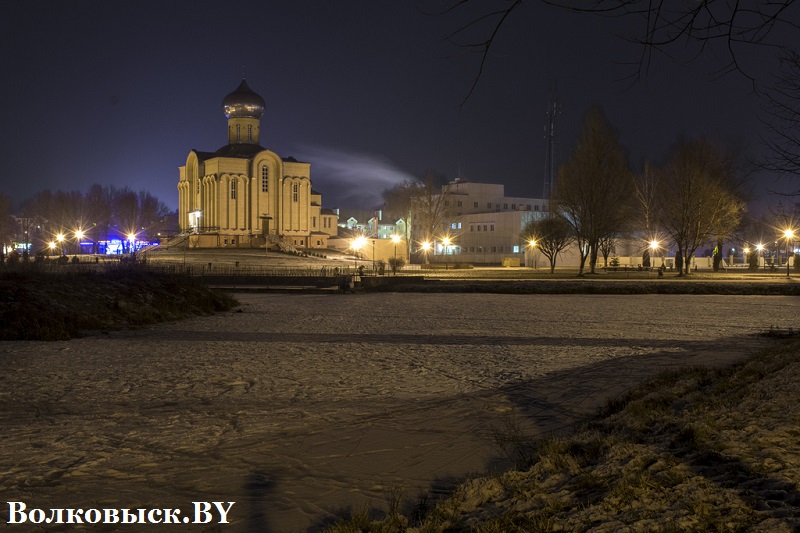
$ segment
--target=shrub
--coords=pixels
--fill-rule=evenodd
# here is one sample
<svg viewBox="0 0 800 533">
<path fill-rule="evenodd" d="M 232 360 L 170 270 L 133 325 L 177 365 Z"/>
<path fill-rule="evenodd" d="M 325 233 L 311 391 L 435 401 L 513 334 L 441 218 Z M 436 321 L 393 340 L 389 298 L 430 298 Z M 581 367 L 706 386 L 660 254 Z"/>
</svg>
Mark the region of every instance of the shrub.
<svg viewBox="0 0 800 533">
<path fill-rule="evenodd" d="M 405 264 L 405 259 L 401 257 L 390 257 L 388 261 L 390 267 L 393 273 L 402 268 Z"/>
<path fill-rule="evenodd" d="M 758 270 L 759 264 L 759 257 L 757 252 L 752 252 L 748 254 L 748 270 L 754 272 Z M 797 261 L 795 264 L 797 265 Z"/>
</svg>

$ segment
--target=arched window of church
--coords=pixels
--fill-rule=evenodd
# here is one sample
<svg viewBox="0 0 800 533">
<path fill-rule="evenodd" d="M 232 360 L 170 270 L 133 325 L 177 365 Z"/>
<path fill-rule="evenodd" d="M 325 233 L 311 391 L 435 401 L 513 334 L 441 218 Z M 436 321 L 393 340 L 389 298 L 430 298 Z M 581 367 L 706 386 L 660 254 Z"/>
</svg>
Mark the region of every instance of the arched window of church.
<svg viewBox="0 0 800 533">
<path fill-rule="evenodd" d="M 293 184 L 293 200 L 294 202 L 298 202 L 298 197 L 299 199 L 298 192 L 298 184 Z"/>
<path fill-rule="evenodd" d="M 236 138 L 237 142 L 241 140 L 241 128 L 239 124 L 237 124 L 236 127 Z"/>
<path fill-rule="evenodd" d="M 312 227 L 315 228 L 317 227 L 317 217 L 312 217 Z"/>
<path fill-rule="evenodd" d="M 248 140 L 251 141 L 252 141 L 252 125 L 248 125 Z"/>
<path fill-rule="evenodd" d="M 262 192 L 268 192 L 268 177 L 269 179 L 268 172 L 268 168 L 266 164 L 261 167 L 261 188 Z"/>
<path fill-rule="evenodd" d="M 233 200 L 237 199 L 236 198 L 236 182 L 235 180 L 231 180 L 230 185 L 230 198 Z"/>
</svg>

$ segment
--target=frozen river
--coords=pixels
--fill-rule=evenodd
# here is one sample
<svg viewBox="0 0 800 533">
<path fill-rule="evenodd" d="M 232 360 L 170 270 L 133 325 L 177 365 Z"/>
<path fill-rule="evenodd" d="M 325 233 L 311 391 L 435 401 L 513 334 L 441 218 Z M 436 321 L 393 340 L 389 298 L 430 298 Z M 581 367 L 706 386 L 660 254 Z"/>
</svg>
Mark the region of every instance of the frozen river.
<svg viewBox="0 0 800 533">
<path fill-rule="evenodd" d="M 189 513 L 193 501 L 234 501 L 226 530 L 284 532 L 312 530 L 351 506 L 380 505 L 388 492 L 400 489 L 412 498 L 432 487 L 500 466 L 502 456 L 491 433 L 510 419 L 532 434 L 566 428 L 655 372 L 686 365 L 730 363 L 766 343 L 753 334 L 771 327 L 797 327 L 799 297 L 408 294 L 307 295 L 240 294 L 241 311 L 64 342 L 0 342 L 0 421 L 0 487 L 4 501 L 24 501 L 29 508 L 178 507 Z M 186 526 L 187 530 L 201 531 L 205 526 Z"/>
</svg>

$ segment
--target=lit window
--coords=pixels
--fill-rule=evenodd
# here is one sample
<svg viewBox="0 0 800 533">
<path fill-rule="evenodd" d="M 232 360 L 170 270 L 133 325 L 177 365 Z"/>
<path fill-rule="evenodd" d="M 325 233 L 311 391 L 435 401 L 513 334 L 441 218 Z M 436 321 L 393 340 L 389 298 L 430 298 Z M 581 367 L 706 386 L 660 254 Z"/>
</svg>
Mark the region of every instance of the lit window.
<svg viewBox="0 0 800 533">
<path fill-rule="evenodd" d="M 263 165 L 261 169 L 261 186 L 262 192 L 268 192 L 269 181 L 268 170 L 267 165 Z"/>
<path fill-rule="evenodd" d="M 513 253 L 519 253 L 519 247 L 520 246 L 517 245 L 513 246 Z"/>
<path fill-rule="evenodd" d="M 235 180 L 231 180 L 230 185 L 230 198 L 233 200 L 237 199 L 236 198 L 236 182 Z"/>
</svg>

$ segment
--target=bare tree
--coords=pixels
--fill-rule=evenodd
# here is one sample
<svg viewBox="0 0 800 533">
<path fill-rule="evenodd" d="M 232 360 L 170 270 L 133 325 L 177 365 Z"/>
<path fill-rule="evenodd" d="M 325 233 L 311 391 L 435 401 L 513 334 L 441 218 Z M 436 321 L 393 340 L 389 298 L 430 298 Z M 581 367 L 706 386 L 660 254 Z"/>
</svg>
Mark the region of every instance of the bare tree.
<svg viewBox="0 0 800 533">
<path fill-rule="evenodd" d="M 11 245 L 12 243 L 14 223 L 10 211 L 11 201 L 9 196 L 4 193 L 0 192 L 0 266 L 4 263 L 6 247 Z"/>
<path fill-rule="evenodd" d="M 446 209 L 449 198 L 446 185 L 442 185 L 443 176 L 429 169 L 417 187 L 412 200 L 412 210 L 415 230 L 419 232 L 414 238 L 419 242 L 431 242 L 437 235 L 441 233 L 448 214 Z"/>
<path fill-rule="evenodd" d="M 634 199 L 635 225 L 636 229 L 643 230 L 645 239 L 650 240 L 654 239 L 656 235 L 656 178 L 654 170 L 652 166 L 649 162 L 645 162 L 642 173 L 635 178 L 635 194 Z"/>
<path fill-rule="evenodd" d="M 112 209 L 111 190 L 98 184 L 93 184 L 86 193 L 85 198 L 87 218 L 86 226 L 84 229 L 93 242 L 93 253 L 99 253 L 99 246 L 98 241 L 107 240 L 112 221 L 113 210 Z"/>
<path fill-rule="evenodd" d="M 785 51 L 780 56 L 780 65 L 776 83 L 767 91 L 764 106 L 764 121 L 768 130 L 763 140 L 770 149 L 770 155 L 765 158 L 763 165 L 767 170 L 794 178 L 800 173 L 800 116 L 800 54 L 794 51 Z M 796 195 L 800 194 L 800 187 L 791 194 Z"/>
<path fill-rule="evenodd" d="M 773 37 L 776 29 L 798 29 L 798 15 L 793 0 L 706 0 L 695 2 L 676 3 L 665 0 L 541 0 L 543 3 L 576 13 L 586 13 L 609 17 L 624 17 L 632 21 L 630 33 L 621 37 L 639 46 L 638 58 L 628 63 L 635 67 L 631 75 L 634 80 L 646 76 L 650 68 L 654 52 L 660 52 L 667 56 L 683 55 L 689 61 L 707 52 L 717 61 L 721 56 L 723 62 L 715 71 L 716 76 L 737 70 L 756 84 L 740 59 L 743 50 L 769 45 L 789 49 L 786 44 Z M 447 38 L 459 47 L 479 55 L 479 66 L 462 105 L 467 101 L 474 91 L 482 75 L 493 46 L 505 25 L 514 13 L 524 9 L 525 3 L 521 0 L 451 0 L 439 3 L 444 7 L 433 13 L 461 18 Z"/>
<path fill-rule="evenodd" d="M 535 248 L 548 258 L 550 265 L 550 273 L 553 274 L 555 269 L 557 256 L 573 242 L 574 238 L 571 225 L 562 217 L 558 215 L 552 215 L 544 218 L 528 222 L 523 230 L 523 239 L 528 242 L 533 241 L 535 244 Z"/>
<path fill-rule="evenodd" d="M 630 200 L 634 192 L 633 178 L 623 149 L 613 128 L 599 108 L 592 108 L 587 115 L 575 149 L 569 160 L 561 166 L 551 202 L 551 210 L 562 215 L 573 227 L 580 254 L 579 275 L 583 275 L 587 256 L 590 260 L 590 272 L 595 273 L 600 240 L 611 237 L 625 228 L 631 217 Z"/>
<path fill-rule="evenodd" d="M 730 188 L 731 179 L 729 174 L 732 170 L 730 162 L 722 150 L 706 140 L 682 140 L 676 146 L 665 168 L 659 172 L 656 197 L 659 211 L 658 219 L 659 225 L 676 244 L 684 265 L 681 275 L 690 272 L 691 260 L 698 248 L 720 235 L 729 236 L 739 223 L 745 211 L 745 204 Z"/>
<path fill-rule="evenodd" d="M 383 195 L 385 208 L 388 214 L 393 217 L 394 221 L 398 220 L 402 222 L 404 230 L 404 238 L 407 244 L 406 249 L 408 254 L 406 260 L 410 259 L 411 247 L 411 228 L 413 209 L 413 199 L 419 193 L 421 184 L 419 182 L 407 179 L 391 188 L 384 191 Z"/>
<path fill-rule="evenodd" d="M 598 245 L 599 250 L 603 257 L 604 263 L 604 267 L 608 267 L 608 258 L 614 248 L 616 240 L 614 236 L 608 236 L 600 239 Z"/>
</svg>

